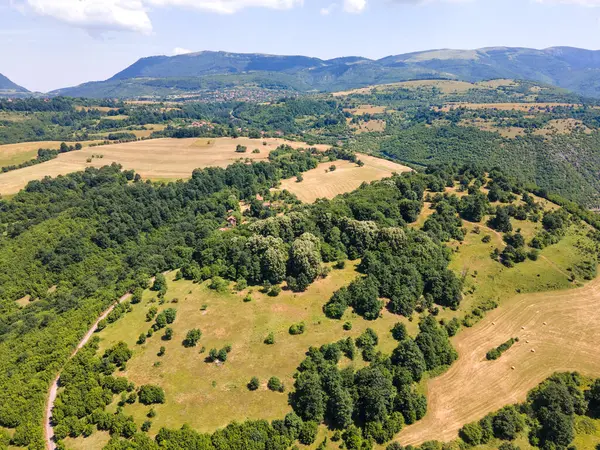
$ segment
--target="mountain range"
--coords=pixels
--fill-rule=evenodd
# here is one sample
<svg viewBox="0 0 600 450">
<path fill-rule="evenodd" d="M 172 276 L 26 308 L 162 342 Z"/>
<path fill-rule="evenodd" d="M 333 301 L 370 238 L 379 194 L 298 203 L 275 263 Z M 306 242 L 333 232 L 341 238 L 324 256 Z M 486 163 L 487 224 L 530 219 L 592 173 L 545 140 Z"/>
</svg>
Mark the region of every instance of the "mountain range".
<svg viewBox="0 0 600 450">
<path fill-rule="evenodd" d="M 376 60 L 357 56 L 337 58 L 327 60 L 304 56 L 287 56 L 206 51 L 175 56 L 154 56 L 141 59 L 105 81 L 93 82 L 54 91 L 49 94 L 88 97 L 124 97 L 187 95 L 196 92 L 243 86 L 257 86 L 261 88 L 302 92 L 343 90 L 371 85 L 418 79 L 454 79 L 472 82 L 500 78 L 529 80 L 558 86 L 588 97 L 600 97 L 600 52 L 569 47 L 554 47 L 541 50 L 525 48 L 492 47 L 473 50 L 433 50 L 390 56 Z"/>
<path fill-rule="evenodd" d="M 0 73 L 0 95 L 5 94 L 10 94 L 19 93 L 23 94 L 29 92 L 28 90 L 16 84 L 9 79 L 5 76 Z"/>
</svg>

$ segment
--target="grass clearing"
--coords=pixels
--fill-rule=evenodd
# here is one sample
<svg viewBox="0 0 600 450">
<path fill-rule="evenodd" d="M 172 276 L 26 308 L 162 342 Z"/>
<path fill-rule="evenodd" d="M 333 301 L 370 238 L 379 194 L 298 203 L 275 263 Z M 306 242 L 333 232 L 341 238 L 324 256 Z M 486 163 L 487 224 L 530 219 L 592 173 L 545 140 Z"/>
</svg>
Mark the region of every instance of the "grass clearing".
<svg viewBox="0 0 600 450">
<path fill-rule="evenodd" d="M 288 141 L 281 139 L 218 138 L 204 139 L 178 139 L 164 138 L 141 141 L 92 147 L 79 151 L 60 154 L 57 158 L 38 165 L 0 174 L 0 193 L 4 195 L 17 193 L 30 181 L 48 176 L 53 177 L 83 170 L 87 167 L 101 167 L 116 162 L 122 165 L 124 169 L 133 169 L 146 179 L 174 180 L 189 178 L 194 169 L 212 166 L 224 167 L 241 158 L 250 158 L 254 160 L 266 160 L 270 151 L 285 143 L 296 148 L 308 146 L 304 143 Z M 49 143 L 13 144 L 19 149 L 28 148 L 35 153 L 39 147 Z M 248 147 L 247 153 L 238 153 L 234 150 L 238 144 Z M 254 148 L 261 150 L 259 154 L 251 153 Z M 103 158 L 93 158 L 92 155 L 103 155 Z M 7 146 L 0 146 L 0 155 L 2 155 L 2 148 Z M 91 158 L 90 164 L 86 161 Z"/>
<path fill-rule="evenodd" d="M 127 364 L 127 371 L 123 374 L 138 385 L 146 383 L 158 384 L 165 389 L 167 400 L 166 404 L 154 406 L 157 413 L 152 430 L 155 434 L 161 426 L 179 428 L 184 422 L 201 431 L 212 431 L 235 420 L 281 418 L 292 409 L 287 405 L 287 395 L 270 391 L 265 387 L 269 377 L 277 375 L 285 384 L 288 392 L 293 386 L 293 374 L 310 346 L 318 346 L 350 336 L 357 337 L 368 327 L 374 328 L 380 338 L 379 349 L 389 353 L 396 345 L 389 331 L 401 318 L 384 311 L 382 318 L 369 322 L 348 312 L 342 321 L 327 319 L 322 312 L 322 307 L 334 291 L 347 284 L 357 276 L 354 263 L 348 263 L 345 269 L 332 271 L 326 279 L 316 281 L 305 293 L 296 294 L 284 290 L 277 298 L 270 297 L 253 290 L 251 302 L 243 302 L 244 293 L 230 293 L 220 294 L 207 288 L 207 283 L 195 284 L 182 280 L 173 282 L 173 273 L 168 275 L 169 285 L 166 304 L 158 309 L 173 307 L 177 309 L 177 318 L 173 324 L 174 338 L 170 341 L 161 340 L 162 332 L 155 333 L 144 345 L 135 345 L 139 334 L 146 331 L 152 323 L 144 321 L 147 308 L 158 303 L 148 303 L 155 293 L 146 291 L 142 304 L 134 305 L 133 311 L 101 332 L 101 351 L 123 339 L 134 351 L 134 356 Z M 203 362 L 210 348 L 223 348 L 227 343 L 233 346 L 226 363 L 221 365 Z M 200 327 L 203 334 L 196 348 L 183 348 L 182 342 L 187 330 Z M 125 406 L 125 414 L 132 414 L 140 426 L 150 408 L 137 403 Z M 290 325 L 302 321 L 306 324 L 306 333 L 293 337 L 287 332 Z M 253 375 L 262 381 L 259 390 L 252 392 L 245 386 Z M 267 345 L 262 342 L 271 331 L 275 336 L 275 345 Z M 411 322 L 403 319 L 411 332 L 416 333 L 417 321 Z M 353 323 L 352 331 L 344 331 L 342 325 L 347 319 Z M 156 356 L 161 346 L 167 347 L 164 357 Z M 169 303 L 174 297 L 179 299 L 177 304 Z M 202 347 L 206 347 L 206 353 L 199 353 Z M 158 361 L 162 362 L 159 367 L 152 366 Z M 363 361 L 356 360 L 358 366 Z"/>
<path fill-rule="evenodd" d="M 283 180 L 279 189 L 285 189 L 293 193 L 302 201 L 309 204 L 320 198 L 333 198 L 338 195 L 352 191 L 359 187 L 363 182 L 369 182 L 391 176 L 393 172 L 400 173 L 413 170 L 408 167 L 386 160 L 363 154 L 357 154 L 358 158 L 365 163 L 362 167 L 348 161 L 340 160 L 332 162 L 322 163 L 318 167 L 303 174 L 303 181 L 298 183 L 295 178 Z M 336 165 L 336 171 L 327 171 L 331 165 Z"/>
</svg>

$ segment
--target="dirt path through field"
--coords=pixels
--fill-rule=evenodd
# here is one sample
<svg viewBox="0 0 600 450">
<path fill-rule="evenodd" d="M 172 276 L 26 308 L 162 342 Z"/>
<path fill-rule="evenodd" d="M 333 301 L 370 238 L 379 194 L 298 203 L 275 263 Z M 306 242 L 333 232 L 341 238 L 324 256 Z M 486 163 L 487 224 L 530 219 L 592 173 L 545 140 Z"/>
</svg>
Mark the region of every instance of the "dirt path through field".
<svg viewBox="0 0 600 450">
<path fill-rule="evenodd" d="M 57 396 L 59 385 L 60 372 L 59 372 L 49 389 L 44 422 L 46 446 L 47 450 L 52 450 L 57 449 L 53 439 L 54 435 L 53 427 L 51 422 L 52 412 Z M 71 355 L 69 359 L 71 359 L 77 354 L 79 350 L 85 346 L 93 335 L 98 326 L 99 322 L 107 317 L 117 305 L 131 297 L 130 292 L 121 297 L 98 317 L 94 324 L 90 328 L 78 344 L 76 348 Z"/>
<path fill-rule="evenodd" d="M 600 333 L 600 277 L 582 288 L 564 291 L 519 295 L 507 301 L 474 327 L 460 332 L 452 341 L 459 354 L 459 359 L 446 373 L 430 381 L 427 386 L 428 412 L 424 419 L 402 431 L 397 439 L 403 445 L 415 445 L 430 440 L 448 441 L 456 438 L 458 430 L 465 424 L 479 419 L 505 405 L 523 401 L 529 391 L 555 371 L 577 371 L 590 376 L 600 376 L 600 359 L 598 355 L 598 337 Z M 512 337 L 519 337 L 520 341 L 495 361 L 487 361 L 484 354 Z"/>
</svg>

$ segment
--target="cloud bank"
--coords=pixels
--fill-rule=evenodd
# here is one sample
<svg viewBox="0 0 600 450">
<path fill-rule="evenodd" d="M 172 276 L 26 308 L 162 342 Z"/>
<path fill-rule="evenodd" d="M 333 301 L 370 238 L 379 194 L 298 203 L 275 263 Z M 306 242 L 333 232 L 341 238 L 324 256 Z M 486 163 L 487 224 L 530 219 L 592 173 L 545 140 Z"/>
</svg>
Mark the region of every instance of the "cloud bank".
<svg viewBox="0 0 600 450">
<path fill-rule="evenodd" d="M 232 14 L 247 8 L 263 8 L 279 10 L 288 10 L 302 5 L 304 0 L 8 0 L 11 6 L 24 12 L 52 18 L 61 22 L 96 33 L 108 31 L 128 31 L 147 34 L 152 33 L 152 23 L 148 13 L 151 9 L 166 8 L 183 8 L 223 14 Z M 333 3 L 320 9 L 321 15 L 329 15 L 338 9 L 351 14 L 359 14 L 366 10 L 368 3 L 382 0 L 340 0 L 339 3 Z M 600 0 L 529 0 L 539 4 L 562 4 L 586 7 L 600 7 Z M 462 3 L 477 0 L 386 0 L 392 3 L 414 5 L 443 2 L 448 3 Z"/>
</svg>

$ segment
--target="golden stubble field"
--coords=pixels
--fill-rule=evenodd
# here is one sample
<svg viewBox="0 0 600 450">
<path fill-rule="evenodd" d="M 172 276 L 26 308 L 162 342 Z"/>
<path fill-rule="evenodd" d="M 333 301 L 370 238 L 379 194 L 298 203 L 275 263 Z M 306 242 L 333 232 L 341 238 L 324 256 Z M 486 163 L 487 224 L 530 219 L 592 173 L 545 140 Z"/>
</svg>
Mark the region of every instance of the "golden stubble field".
<svg viewBox="0 0 600 450">
<path fill-rule="evenodd" d="M 394 172 L 399 173 L 411 171 L 409 167 L 379 158 L 363 154 L 357 154 L 358 158 L 366 164 L 362 167 L 348 161 L 340 160 L 321 164 L 316 168 L 303 173 L 303 181 L 298 183 L 295 178 L 283 180 L 280 187 L 293 193 L 302 201 L 309 204 L 320 198 L 331 199 L 338 195 L 355 190 L 364 182 L 369 182 L 391 176 Z M 336 170 L 328 171 L 330 165 L 336 165 Z"/>
<path fill-rule="evenodd" d="M 47 176 L 53 177 L 83 170 L 88 167 L 101 167 L 115 162 L 121 164 L 124 169 L 133 169 L 145 179 L 164 180 L 189 179 L 194 169 L 212 166 L 225 167 L 239 159 L 267 160 L 270 151 L 285 143 L 295 148 L 308 147 L 306 144 L 273 138 L 265 139 L 234 138 L 180 139 L 163 138 L 135 142 L 92 147 L 59 155 L 56 159 L 40 164 L 9 172 L 0 174 L 0 194 L 5 195 L 15 194 L 30 181 L 43 178 Z M 238 153 L 234 150 L 238 144 L 247 147 L 247 153 Z M 36 142 L 34 146 L 36 151 L 44 143 Z M 257 154 L 251 153 L 256 147 L 261 151 Z M 316 146 L 325 150 L 327 146 Z M 102 154 L 101 158 L 95 157 Z"/>
<path fill-rule="evenodd" d="M 419 444 L 428 440 L 448 441 L 455 438 L 459 429 L 465 424 L 477 420 L 507 404 L 525 401 L 527 392 L 556 371 L 578 371 L 586 375 L 597 377 L 600 373 L 600 361 L 597 350 L 600 333 L 600 277 L 582 288 L 570 290 L 520 295 L 513 297 L 472 328 L 463 330 L 452 341 L 460 357 L 448 371 L 427 383 L 428 413 L 424 419 L 402 431 L 397 439 L 404 445 Z M 519 337 L 520 341 L 495 361 L 486 361 L 485 353 L 512 337 Z"/>
</svg>

